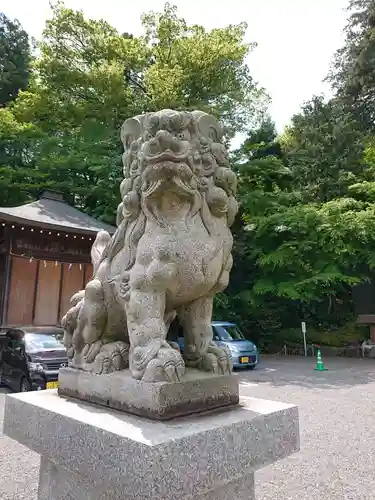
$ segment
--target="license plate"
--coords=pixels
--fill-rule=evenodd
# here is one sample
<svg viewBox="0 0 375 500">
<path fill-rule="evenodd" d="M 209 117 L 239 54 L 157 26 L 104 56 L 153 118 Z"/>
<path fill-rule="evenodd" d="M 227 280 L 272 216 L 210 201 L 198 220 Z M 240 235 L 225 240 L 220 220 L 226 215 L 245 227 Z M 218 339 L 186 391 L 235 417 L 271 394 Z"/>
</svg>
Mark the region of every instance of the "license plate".
<svg viewBox="0 0 375 500">
<path fill-rule="evenodd" d="M 249 357 L 241 357 L 240 360 L 241 363 L 248 363 L 249 361 Z"/>
<path fill-rule="evenodd" d="M 55 382 L 47 382 L 46 387 L 46 389 L 55 389 L 59 387 L 59 382 L 57 381 L 53 381 Z"/>
</svg>

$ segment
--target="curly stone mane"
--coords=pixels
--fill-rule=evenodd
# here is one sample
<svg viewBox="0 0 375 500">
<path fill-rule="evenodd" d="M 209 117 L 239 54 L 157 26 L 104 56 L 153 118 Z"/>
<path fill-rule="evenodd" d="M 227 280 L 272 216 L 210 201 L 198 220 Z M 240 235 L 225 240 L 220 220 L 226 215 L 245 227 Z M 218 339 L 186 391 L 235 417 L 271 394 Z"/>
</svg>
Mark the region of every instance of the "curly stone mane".
<svg viewBox="0 0 375 500">
<path fill-rule="evenodd" d="M 145 230 L 147 214 L 145 200 L 158 185 L 158 172 L 153 164 L 149 165 L 146 147 L 158 131 L 165 130 L 175 135 L 177 139 L 189 142 L 189 150 L 186 160 L 186 172 L 181 172 L 183 187 L 186 192 L 196 192 L 201 195 L 195 201 L 209 235 L 216 234 L 212 217 L 226 217 L 228 228 L 232 225 L 238 210 L 238 205 L 236 199 L 237 177 L 231 169 L 227 151 L 222 142 L 222 127 L 212 116 L 200 111 L 184 112 L 169 110 L 163 110 L 155 113 L 149 113 L 126 120 L 121 128 L 121 137 L 125 151 L 122 158 L 124 179 L 119 186 L 122 200 L 117 209 L 117 231 L 102 255 L 101 261 L 107 257 L 111 261 L 121 248 L 125 250 L 126 258 L 124 270 L 130 269 L 135 262 L 137 245 Z"/>
</svg>

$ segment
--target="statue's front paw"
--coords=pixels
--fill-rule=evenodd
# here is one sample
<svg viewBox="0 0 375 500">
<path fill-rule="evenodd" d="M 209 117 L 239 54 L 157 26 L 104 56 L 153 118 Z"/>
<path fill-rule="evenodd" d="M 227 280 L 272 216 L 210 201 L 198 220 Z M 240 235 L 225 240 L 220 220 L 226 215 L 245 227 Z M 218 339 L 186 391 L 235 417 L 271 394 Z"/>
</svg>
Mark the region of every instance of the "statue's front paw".
<svg viewBox="0 0 375 500">
<path fill-rule="evenodd" d="M 163 381 L 174 382 L 178 382 L 185 373 L 185 364 L 179 351 L 171 346 L 166 342 L 162 342 L 155 356 L 146 363 L 143 363 L 143 368 L 140 372 L 138 364 L 138 360 L 144 359 L 145 353 L 142 352 L 145 348 L 139 346 L 135 348 L 132 354 L 132 359 L 131 364 L 132 374 L 135 378 L 143 380 L 145 382 L 159 382 Z M 147 346 L 145 350 L 149 351 Z"/>
<path fill-rule="evenodd" d="M 208 347 L 207 352 L 201 357 L 196 365 L 198 369 L 203 370 L 201 371 L 211 372 L 219 374 L 224 374 L 231 373 L 233 368 L 231 352 L 225 348 L 219 347 L 212 342 Z"/>
<path fill-rule="evenodd" d="M 101 341 L 97 341 L 91 344 L 86 344 L 83 349 L 81 356 L 74 361 L 76 362 L 71 365 L 86 371 L 98 374 L 107 374 L 127 368 L 129 363 L 129 344 L 120 341 L 112 342 L 106 344 Z"/>
<path fill-rule="evenodd" d="M 120 341 L 105 344 L 101 347 L 100 351 L 96 357 L 93 365 L 95 366 L 94 370 L 96 373 L 105 374 L 111 373 L 117 371 L 122 370 L 128 367 L 129 357 L 129 345 Z"/>
<path fill-rule="evenodd" d="M 85 361 L 87 363 L 92 363 L 95 359 L 96 357 L 99 353 L 101 349 L 103 344 L 99 339 L 98 341 L 94 342 L 91 344 L 86 344 L 83 349 L 82 353 Z"/>
</svg>

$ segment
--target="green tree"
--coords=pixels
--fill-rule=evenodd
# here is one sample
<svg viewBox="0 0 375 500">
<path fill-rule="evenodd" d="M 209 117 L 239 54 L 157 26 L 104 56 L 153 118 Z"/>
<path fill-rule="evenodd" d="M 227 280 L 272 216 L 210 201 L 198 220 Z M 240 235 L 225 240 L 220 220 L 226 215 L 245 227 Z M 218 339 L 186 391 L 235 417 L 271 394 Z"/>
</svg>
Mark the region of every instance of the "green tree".
<svg viewBox="0 0 375 500">
<path fill-rule="evenodd" d="M 257 248 L 254 243 L 259 224 L 273 214 L 284 210 L 298 202 L 298 195 L 293 193 L 291 172 L 285 163 L 284 155 L 277 140 L 275 127 L 270 117 L 265 117 L 260 126 L 250 130 L 246 139 L 240 149 L 235 152 L 233 160 L 239 179 L 239 190 L 240 212 L 232 229 L 234 240 L 233 256 L 234 262 L 229 285 L 226 291 L 215 299 L 215 316 L 219 319 L 230 319 L 239 322 L 248 336 L 264 345 L 268 343 L 282 327 L 295 323 L 285 298 L 259 293 L 255 287 L 264 274 L 258 262 Z M 288 321 L 284 322 L 283 315 L 287 309 L 289 312 Z"/>
<path fill-rule="evenodd" d="M 336 53 L 331 71 L 328 77 L 337 95 L 346 105 L 354 115 L 361 127 L 367 134 L 369 130 L 374 130 L 375 116 L 375 75 L 373 70 L 375 63 L 375 0 L 350 0 L 349 7 L 350 16 L 345 31 L 346 36 L 344 45 Z"/>
<path fill-rule="evenodd" d="M 12 205 L 28 201 L 33 194 L 27 192 L 32 179 L 30 167 L 33 160 L 32 150 L 37 134 L 36 128 L 30 123 L 19 121 L 9 107 L 17 98 L 20 92 L 28 87 L 30 68 L 30 48 L 27 34 L 22 28 L 18 21 L 12 21 L 0 12 L 0 204 L 5 205 Z"/>
<path fill-rule="evenodd" d="M 150 52 L 150 64 L 144 70 L 143 79 L 152 109 L 167 107 L 194 109 L 198 108 L 212 113 L 219 117 L 230 127 L 231 131 L 239 131 L 252 122 L 264 95 L 263 90 L 256 85 L 245 62 L 246 57 L 255 44 L 245 44 L 244 39 L 247 25 L 243 23 L 209 31 L 198 25 L 188 26 L 185 20 L 179 18 L 175 7 L 167 3 L 163 12 L 143 15 L 143 24 L 145 31 L 145 39 Z"/>
<path fill-rule="evenodd" d="M 365 173 L 363 135 L 359 130 L 353 116 L 338 99 L 332 99 L 327 102 L 321 97 L 315 97 L 301 108 L 301 112 L 293 117 L 291 125 L 281 139 L 282 145 L 286 155 L 289 166 L 293 174 L 295 186 L 302 193 L 304 201 L 325 202 L 348 194 L 349 187 L 359 179 Z"/>
<path fill-rule="evenodd" d="M 350 289 L 364 279 L 374 264 L 372 256 L 375 245 L 373 228 L 375 211 L 372 203 L 349 197 L 351 187 L 349 179 L 337 187 L 335 183 L 344 178 L 346 170 L 351 173 L 348 156 L 341 144 L 339 134 L 335 135 L 331 114 L 322 117 L 322 111 L 311 106 L 293 120 L 293 124 L 281 138 L 277 138 L 271 120 L 265 120 L 259 129 L 253 130 L 235 156 L 235 163 L 239 177 L 239 194 L 241 213 L 234 226 L 234 265 L 228 290 L 216 300 L 216 316 L 240 321 L 248 332 L 264 346 L 268 344 L 282 344 L 284 340 L 300 340 L 300 321 L 307 321 L 314 329 L 315 341 L 322 341 L 322 332 L 336 330 L 355 318 Z M 321 198 L 313 195 L 311 178 L 318 185 L 325 183 L 326 195 Z M 361 179 L 356 174 L 357 162 L 353 160 L 353 179 Z M 326 170 L 320 169 L 319 160 L 326 160 Z M 329 186 L 342 196 L 329 193 Z M 303 144 L 303 155 L 298 155 Z M 317 170 L 310 172 L 313 165 Z M 341 130 L 347 130 L 340 123 Z"/>
<path fill-rule="evenodd" d="M 262 105 L 263 90 L 258 88 L 251 76 L 244 60 L 253 46 L 244 42 L 246 24 L 208 31 L 200 26 L 190 26 L 178 16 L 176 7 L 166 4 L 163 12 L 145 14 L 142 18 L 145 35 L 138 37 L 121 34 L 104 21 L 87 20 L 81 11 L 73 11 L 58 3 L 53 9 L 53 19 L 47 21 L 40 47 L 41 55 L 36 66 L 45 97 L 49 94 L 59 98 L 55 106 L 66 112 L 64 123 L 70 118 L 75 125 L 79 119 L 84 120 L 101 117 L 107 125 L 119 126 L 125 117 L 135 113 L 169 107 L 175 108 L 206 109 L 226 121 L 233 131 L 238 131 L 253 119 L 253 113 Z M 57 113 L 56 121 L 61 123 L 61 113 Z"/>
<path fill-rule="evenodd" d="M 6 17 L 4 13 L 0 13 L 0 107 L 14 100 L 17 96 L 20 90 L 25 90 L 28 85 L 30 66 L 30 50 L 28 36 L 17 20 L 12 21 Z"/>
<path fill-rule="evenodd" d="M 364 169 L 362 174 L 353 184 L 349 186 L 349 192 L 352 197 L 358 200 L 367 202 L 370 204 L 375 204 L 375 137 L 370 135 L 371 136 L 364 137 L 362 141 L 363 145 L 363 157 Z"/>
<path fill-rule="evenodd" d="M 33 124 L 19 122 L 9 108 L 0 108 L 0 204 L 3 206 L 9 206 L 21 204 L 31 200 L 38 193 L 35 189 L 35 182 L 37 174 L 34 169 L 35 165 L 34 161 L 36 148 L 40 137 L 40 131 Z"/>
<path fill-rule="evenodd" d="M 43 185 L 56 186 L 73 194 L 78 207 L 110 222 L 114 221 L 118 199 L 118 187 L 121 176 L 121 145 L 119 139 L 119 128 L 125 119 L 136 114 L 166 107 L 208 110 L 225 121 L 229 137 L 241 129 L 257 112 L 261 113 L 265 102 L 263 91 L 256 86 L 244 61 L 252 46 L 244 42 L 245 24 L 209 31 L 199 26 L 188 26 L 186 22 L 178 17 L 176 8 L 166 4 L 162 13 L 151 13 L 143 16 L 144 35 L 138 37 L 118 32 L 106 22 L 86 19 L 82 12 L 68 9 L 59 2 L 53 9 L 53 18 L 47 22 L 42 39 L 39 44 L 40 55 L 36 61 L 33 81 L 29 91 L 21 94 L 13 108 L 14 114 L 21 123 L 32 123 L 45 134 L 36 159 L 37 182 L 44 178 Z"/>
</svg>

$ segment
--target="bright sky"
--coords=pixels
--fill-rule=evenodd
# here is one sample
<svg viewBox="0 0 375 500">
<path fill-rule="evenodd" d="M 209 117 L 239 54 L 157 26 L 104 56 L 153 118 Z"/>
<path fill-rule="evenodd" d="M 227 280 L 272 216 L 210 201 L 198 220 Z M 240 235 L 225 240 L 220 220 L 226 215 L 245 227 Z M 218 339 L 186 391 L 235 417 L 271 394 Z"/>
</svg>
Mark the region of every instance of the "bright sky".
<svg viewBox="0 0 375 500">
<path fill-rule="evenodd" d="M 327 85 L 322 82 L 328 71 L 333 52 L 343 44 L 342 31 L 346 23 L 347 14 L 344 10 L 348 4 L 348 0 L 231 0 L 221 2 L 217 0 L 171 0 L 170 3 L 177 5 L 180 13 L 189 23 L 201 24 L 207 28 L 220 27 L 245 21 L 248 23 L 248 41 L 256 41 L 259 45 L 248 60 L 252 75 L 271 95 L 272 101 L 270 112 L 280 132 L 298 110 L 301 104 L 313 95 L 329 91 Z M 165 0 L 108 0 L 95 2 L 91 0 L 65 0 L 65 6 L 82 10 L 87 17 L 104 19 L 123 32 L 130 32 L 136 35 L 141 33 L 140 15 L 151 10 L 161 11 Z M 45 20 L 50 17 L 49 0 L 1 0 L 0 8 L 9 18 L 17 18 L 29 34 L 37 38 L 41 35 Z"/>
</svg>

